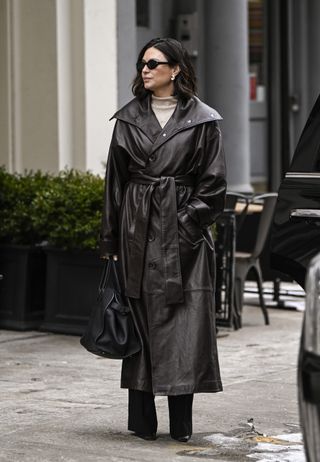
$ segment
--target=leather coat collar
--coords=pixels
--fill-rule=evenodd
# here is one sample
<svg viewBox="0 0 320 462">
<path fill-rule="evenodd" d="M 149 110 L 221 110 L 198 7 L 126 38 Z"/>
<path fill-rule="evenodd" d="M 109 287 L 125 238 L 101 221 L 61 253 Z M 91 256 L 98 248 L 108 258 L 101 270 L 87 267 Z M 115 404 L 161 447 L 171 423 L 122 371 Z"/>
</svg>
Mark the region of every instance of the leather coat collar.
<svg viewBox="0 0 320 462">
<path fill-rule="evenodd" d="M 149 96 L 142 100 L 135 98 L 128 103 L 114 114 L 110 121 L 114 118 L 135 126 L 141 130 L 154 144 L 154 150 L 164 143 L 178 132 L 193 127 L 197 125 L 222 119 L 219 113 L 214 109 L 206 105 L 198 98 L 194 96 L 186 102 L 178 101 L 177 106 L 172 116 L 163 129 L 161 127 L 151 107 L 151 97 Z"/>
</svg>

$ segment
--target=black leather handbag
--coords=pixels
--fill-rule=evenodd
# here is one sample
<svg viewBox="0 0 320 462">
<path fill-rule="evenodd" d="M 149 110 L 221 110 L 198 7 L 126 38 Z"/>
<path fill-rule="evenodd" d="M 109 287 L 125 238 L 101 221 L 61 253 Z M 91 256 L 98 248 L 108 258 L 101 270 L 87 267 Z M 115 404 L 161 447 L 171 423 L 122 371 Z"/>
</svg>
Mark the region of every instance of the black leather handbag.
<svg viewBox="0 0 320 462">
<path fill-rule="evenodd" d="M 121 292 L 121 286 L 119 280 L 117 264 L 111 257 L 105 264 L 99 286 L 98 298 L 92 309 L 87 328 L 80 340 L 81 345 L 90 352 L 96 355 L 108 358 L 117 359 L 122 359 L 133 355 L 141 350 L 141 343 L 140 336 L 134 321 L 127 298 Z"/>
</svg>

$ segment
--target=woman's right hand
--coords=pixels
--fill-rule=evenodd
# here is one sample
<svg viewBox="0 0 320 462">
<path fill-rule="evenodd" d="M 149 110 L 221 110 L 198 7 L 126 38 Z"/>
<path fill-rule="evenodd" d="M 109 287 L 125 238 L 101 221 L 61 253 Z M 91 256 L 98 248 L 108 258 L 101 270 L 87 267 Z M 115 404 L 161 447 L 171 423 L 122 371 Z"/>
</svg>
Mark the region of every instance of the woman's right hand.
<svg viewBox="0 0 320 462">
<path fill-rule="evenodd" d="M 117 261 L 118 259 L 118 255 L 108 255 L 101 258 L 109 260 L 111 258 L 113 258 L 114 261 Z"/>
</svg>

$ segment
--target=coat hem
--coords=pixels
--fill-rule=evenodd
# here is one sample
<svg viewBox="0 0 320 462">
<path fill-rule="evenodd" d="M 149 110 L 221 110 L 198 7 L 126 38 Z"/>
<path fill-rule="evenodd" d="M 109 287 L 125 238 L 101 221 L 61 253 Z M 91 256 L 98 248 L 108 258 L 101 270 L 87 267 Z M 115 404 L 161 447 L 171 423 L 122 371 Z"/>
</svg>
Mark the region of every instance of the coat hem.
<svg viewBox="0 0 320 462">
<path fill-rule="evenodd" d="M 136 390 L 152 393 L 156 396 L 174 396 L 187 394 L 204 393 L 214 393 L 223 391 L 223 387 L 221 381 L 208 382 L 199 386 L 185 386 L 164 388 L 162 389 L 154 387 L 154 390 L 142 383 L 130 384 L 124 381 L 121 381 L 121 388 L 131 389 Z"/>
</svg>

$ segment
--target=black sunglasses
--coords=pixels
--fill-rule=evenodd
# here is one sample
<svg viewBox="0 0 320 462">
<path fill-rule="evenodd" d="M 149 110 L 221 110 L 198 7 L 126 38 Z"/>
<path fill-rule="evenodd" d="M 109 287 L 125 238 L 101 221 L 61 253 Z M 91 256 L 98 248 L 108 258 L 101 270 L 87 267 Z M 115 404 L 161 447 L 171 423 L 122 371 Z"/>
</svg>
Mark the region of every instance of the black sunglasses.
<svg viewBox="0 0 320 462">
<path fill-rule="evenodd" d="M 150 59 L 148 62 L 142 61 L 137 62 L 136 65 L 137 71 L 140 72 L 142 71 L 145 65 L 150 69 L 154 69 L 160 64 L 171 64 L 168 62 L 161 62 L 154 59 Z"/>
</svg>

